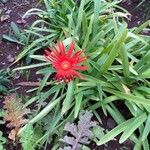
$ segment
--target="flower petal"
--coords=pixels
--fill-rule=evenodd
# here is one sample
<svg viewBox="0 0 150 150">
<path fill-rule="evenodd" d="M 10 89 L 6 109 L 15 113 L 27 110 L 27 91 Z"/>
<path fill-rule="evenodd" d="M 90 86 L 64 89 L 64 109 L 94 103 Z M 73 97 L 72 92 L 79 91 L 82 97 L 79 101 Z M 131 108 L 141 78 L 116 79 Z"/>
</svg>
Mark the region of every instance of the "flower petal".
<svg viewBox="0 0 150 150">
<path fill-rule="evenodd" d="M 65 48 L 63 42 L 58 42 L 57 46 L 58 46 L 59 49 L 61 54 L 63 55 L 61 56 L 65 56 Z"/>
<path fill-rule="evenodd" d="M 75 47 L 75 43 L 74 40 L 71 44 L 69 49 L 68 52 L 67 56 L 70 57 L 71 57 L 72 54 Z"/>
<path fill-rule="evenodd" d="M 80 70 L 85 71 L 83 70 L 88 70 L 88 67 L 86 66 L 74 66 L 75 71 L 76 70 Z"/>
</svg>

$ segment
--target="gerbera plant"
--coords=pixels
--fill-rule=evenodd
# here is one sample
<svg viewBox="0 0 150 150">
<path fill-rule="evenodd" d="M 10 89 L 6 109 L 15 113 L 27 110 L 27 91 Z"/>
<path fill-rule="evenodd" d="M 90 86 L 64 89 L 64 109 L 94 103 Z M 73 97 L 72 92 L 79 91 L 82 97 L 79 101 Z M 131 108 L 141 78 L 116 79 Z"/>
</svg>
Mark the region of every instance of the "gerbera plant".
<svg viewBox="0 0 150 150">
<path fill-rule="evenodd" d="M 53 65 L 53 67 L 56 71 L 55 79 L 59 81 L 61 81 L 68 82 L 72 80 L 76 77 L 83 79 L 84 78 L 78 71 L 78 70 L 82 70 L 83 71 L 88 69 L 88 67 L 86 66 L 81 66 L 81 62 L 82 64 L 87 58 L 84 54 L 82 50 L 75 52 L 74 53 L 75 46 L 75 42 L 72 42 L 68 50 L 66 50 L 63 42 L 58 42 L 56 46 L 53 48 L 49 48 L 46 50 L 45 51 L 45 55 L 44 55 L 47 60 Z M 82 55 L 84 56 L 81 56 Z"/>
</svg>

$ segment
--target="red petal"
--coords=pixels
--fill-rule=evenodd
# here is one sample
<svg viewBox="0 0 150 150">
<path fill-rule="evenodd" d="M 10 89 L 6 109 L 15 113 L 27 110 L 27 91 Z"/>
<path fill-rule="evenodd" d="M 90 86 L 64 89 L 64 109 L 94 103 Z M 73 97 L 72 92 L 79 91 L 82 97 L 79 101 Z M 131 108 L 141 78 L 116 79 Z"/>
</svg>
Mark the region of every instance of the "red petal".
<svg viewBox="0 0 150 150">
<path fill-rule="evenodd" d="M 58 42 L 58 44 L 57 44 L 61 54 L 64 56 L 65 56 L 65 48 L 63 42 Z"/>
<path fill-rule="evenodd" d="M 71 59 L 73 61 L 77 61 L 78 60 L 80 55 L 81 55 L 82 51 L 77 51 L 73 56 Z"/>
<path fill-rule="evenodd" d="M 79 72 L 75 71 L 74 70 L 74 74 L 77 78 L 78 77 L 82 79 L 84 78 Z"/>
<path fill-rule="evenodd" d="M 49 56 L 45 55 L 44 56 L 45 58 L 52 63 L 53 62 L 57 60 L 55 60 L 50 58 Z"/>
<path fill-rule="evenodd" d="M 44 50 L 47 56 L 48 55 L 52 53 L 47 50 Z"/>
<path fill-rule="evenodd" d="M 60 54 L 58 50 L 56 49 L 51 49 L 49 46 L 48 48 L 48 54 L 47 55 L 51 54 L 52 53 L 53 53 L 57 56 Z M 49 53 L 49 51 L 50 51 L 50 52 Z"/>
<path fill-rule="evenodd" d="M 88 67 L 86 66 L 74 66 L 74 69 L 77 70 L 84 70 L 82 71 L 87 70 L 88 70 Z"/>
<path fill-rule="evenodd" d="M 73 41 L 70 46 L 69 50 L 68 51 L 68 55 L 67 53 L 68 57 L 72 57 L 71 56 L 75 47 L 75 42 Z"/>
<path fill-rule="evenodd" d="M 84 62 L 87 58 L 86 56 L 84 57 L 79 58 L 78 63 Z"/>
<path fill-rule="evenodd" d="M 45 50 L 45 52 L 47 55 L 47 57 L 51 57 L 49 58 L 56 60 L 59 58 L 57 55 L 53 54 L 54 52 L 55 51 L 50 52 L 47 50 Z"/>
</svg>

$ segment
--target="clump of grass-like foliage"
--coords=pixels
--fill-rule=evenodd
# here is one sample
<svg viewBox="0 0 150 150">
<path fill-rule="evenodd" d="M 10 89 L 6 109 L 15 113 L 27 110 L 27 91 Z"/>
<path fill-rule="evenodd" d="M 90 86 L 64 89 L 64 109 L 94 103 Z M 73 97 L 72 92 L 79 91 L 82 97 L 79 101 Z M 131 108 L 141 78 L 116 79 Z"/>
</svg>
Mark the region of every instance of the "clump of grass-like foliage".
<svg viewBox="0 0 150 150">
<path fill-rule="evenodd" d="M 24 58 L 37 60 L 37 64 L 32 64 L 14 69 L 13 71 L 20 70 L 30 69 L 39 67 L 37 74 L 41 74 L 43 77 L 40 82 L 40 85 L 28 91 L 29 92 L 34 92 L 35 96 L 28 100 L 25 104 L 26 107 L 33 103 L 37 103 L 38 108 L 33 112 L 29 121 L 19 132 L 20 136 L 27 129 L 28 125 L 39 125 L 43 127 L 42 130 L 43 136 L 36 141 L 36 144 L 46 145 L 50 143 L 54 150 L 59 148 L 61 144 L 60 140 L 62 137 L 64 127 L 67 122 L 74 122 L 78 117 L 81 110 L 91 110 L 95 118 L 100 122 L 101 118 L 97 110 L 102 109 L 105 115 L 110 114 L 117 124 L 117 126 L 97 140 L 96 141 L 96 145 L 102 145 L 120 135 L 119 142 L 122 143 L 129 139 L 134 142 L 134 149 L 140 149 L 149 150 L 149 144 L 148 137 L 150 130 L 150 79 L 150 39 L 148 36 L 140 34 L 150 23 L 149 20 L 142 25 L 133 29 L 128 29 L 127 24 L 123 21 L 123 17 L 127 17 L 128 13 L 118 6 L 119 1 L 117 0 L 111 2 L 95 0 L 82 0 L 78 2 L 71 0 L 65 0 L 61 1 L 55 0 L 44 0 L 45 10 L 34 8 L 28 11 L 23 17 L 23 19 L 32 15 L 36 15 L 40 18 L 34 22 L 29 29 L 25 30 L 28 37 L 26 45 L 16 59 L 15 63 Z M 58 40 L 63 42 L 66 48 L 71 45 L 72 40 L 76 40 L 75 50 L 83 50 L 88 59 L 86 63 L 90 70 L 84 71 L 85 80 L 76 79 L 68 83 L 58 83 L 52 79 L 52 75 L 56 72 L 51 64 L 47 62 L 44 56 L 40 54 L 42 50 L 55 44 Z M 121 101 L 126 108 L 131 117 L 127 119 L 125 115 L 121 113 L 122 108 L 117 107 L 117 103 Z M 46 85 L 50 82 L 50 86 Z M 139 131 L 138 134 L 134 131 Z"/>
</svg>

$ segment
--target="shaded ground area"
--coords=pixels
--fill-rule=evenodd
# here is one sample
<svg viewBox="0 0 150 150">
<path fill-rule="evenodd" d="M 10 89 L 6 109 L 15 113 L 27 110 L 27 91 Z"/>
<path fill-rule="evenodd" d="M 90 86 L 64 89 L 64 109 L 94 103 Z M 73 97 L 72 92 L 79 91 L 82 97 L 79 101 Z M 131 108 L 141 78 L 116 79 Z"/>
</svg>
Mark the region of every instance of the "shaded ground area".
<svg viewBox="0 0 150 150">
<path fill-rule="evenodd" d="M 17 23 L 17 21 L 21 19 L 21 17 L 25 12 L 31 8 L 35 8 L 36 4 L 35 0 L 12 0 L 14 1 L 9 0 L 6 4 L 3 4 L 0 0 L 0 17 L 5 16 L 3 17 L 7 17 L 4 20 L 4 18 L 0 20 L 0 69 L 5 68 L 5 69 L 12 63 L 16 56 L 22 49 L 19 45 L 11 43 L 4 41 L 2 41 L 2 35 L 4 34 L 8 34 L 10 31 L 10 24 L 12 21 L 16 23 Z M 124 8 L 128 10 L 132 15 L 131 20 L 129 23 L 129 27 L 134 27 L 142 23 L 146 20 L 148 20 L 147 16 L 145 16 L 145 12 L 143 11 L 145 6 L 143 5 L 137 9 L 135 9 L 136 4 L 137 6 L 137 1 L 135 0 L 133 1 L 127 1 L 121 4 Z M 130 141 L 126 141 L 124 144 L 120 145 L 117 140 L 115 140 L 110 142 L 106 145 L 99 147 L 94 144 L 91 144 L 91 149 L 100 150 L 118 150 L 124 147 L 125 146 L 128 150 L 132 150 L 132 144 Z M 109 130 L 115 127 L 116 125 L 112 118 L 110 117 L 106 117 L 101 113 L 103 112 L 98 112 L 103 115 L 101 115 L 101 119 L 103 120 L 103 124 L 104 128 Z M 27 80 L 27 77 L 19 74 L 17 78 L 13 80 L 13 83 L 17 83 L 22 82 Z M 32 17 L 34 18 L 28 18 L 26 24 L 18 24 L 22 30 L 28 26 L 36 18 Z M 39 77 L 35 77 L 33 73 L 31 71 L 30 73 L 29 80 L 32 81 L 37 81 Z M 27 88 L 21 87 L 19 91 L 21 94 L 26 92 L 25 91 L 29 89 Z M 14 149 L 13 147 L 9 147 L 6 149 L 10 150 L 14 150 Z M 47 148 L 47 150 L 49 150 L 52 148 Z M 149 0 L 146 2 L 150 3 L 150 1 Z M 16 150 L 18 149 L 16 147 L 15 150 Z M 24 74 L 28 74 L 27 72 Z M 7 129 L 2 128 L 5 130 Z M 10 145 L 12 144 L 11 142 Z"/>
<path fill-rule="evenodd" d="M 36 7 L 36 3 L 35 0 L 9 0 L 8 2 L 4 3 L 3 3 L 0 1 L 0 37 L 0 68 L 5 68 L 11 64 L 11 63 L 14 59 L 17 54 L 21 51 L 21 47 L 20 47 L 16 44 L 11 43 L 2 41 L 2 36 L 3 34 L 7 34 L 9 33 L 11 29 L 10 28 L 10 23 L 13 22 L 17 23 L 21 18 L 24 13 L 31 8 L 32 8 Z M 21 29 L 23 29 L 31 23 L 34 19 L 33 17 L 28 19 L 26 24 L 18 24 Z"/>
<path fill-rule="evenodd" d="M 130 28 L 138 26 L 146 21 L 150 19 L 150 0 L 146 0 L 144 1 L 146 2 L 142 3 L 141 4 L 142 0 L 126 0 L 119 5 L 121 6 L 128 11 L 131 15 L 131 20 L 128 21 L 128 24 L 129 28 Z"/>
</svg>

